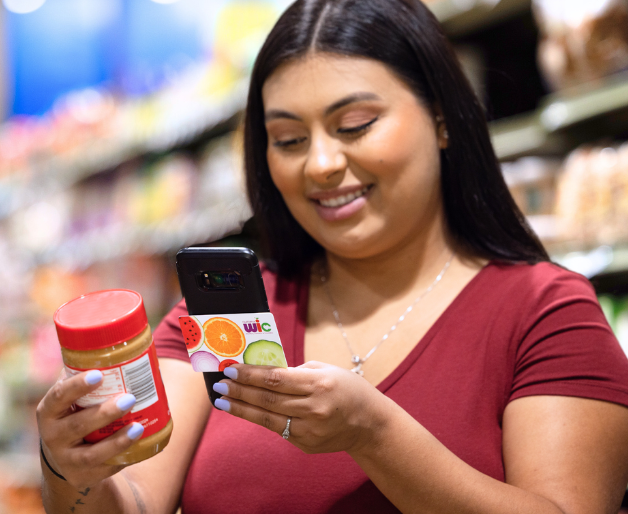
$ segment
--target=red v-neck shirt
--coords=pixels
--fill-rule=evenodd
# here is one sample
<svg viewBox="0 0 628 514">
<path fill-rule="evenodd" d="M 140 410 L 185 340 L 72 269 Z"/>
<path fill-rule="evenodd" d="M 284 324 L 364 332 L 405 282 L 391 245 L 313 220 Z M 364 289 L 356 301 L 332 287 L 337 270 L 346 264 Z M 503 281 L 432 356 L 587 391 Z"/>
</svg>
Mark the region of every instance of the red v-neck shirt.
<svg viewBox="0 0 628 514">
<path fill-rule="evenodd" d="M 581 276 L 548 263 L 507 265 L 491 262 L 472 279 L 396 369 L 377 388 L 400 405 L 458 457 L 485 474 L 503 482 L 502 441 L 502 419 L 505 406 L 514 399 L 532 395 L 560 395 L 599 399 L 628 406 L 628 362 L 604 317 L 590 283 Z M 211 415 L 186 478 L 182 500 L 182 514 L 219 513 L 384 513 L 397 511 L 346 453 L 307 455 L 269 430 L 214 409 Z M 307 277 L 289 282 L 264 269 L 263 277 L 271 310 L 275 317 L 289 366 L 303 365 L 309 284 Z M 154 332 L 159 357 L 188 360 L 177 317 L 187 313 L 181 301 Z"/>
</svg>

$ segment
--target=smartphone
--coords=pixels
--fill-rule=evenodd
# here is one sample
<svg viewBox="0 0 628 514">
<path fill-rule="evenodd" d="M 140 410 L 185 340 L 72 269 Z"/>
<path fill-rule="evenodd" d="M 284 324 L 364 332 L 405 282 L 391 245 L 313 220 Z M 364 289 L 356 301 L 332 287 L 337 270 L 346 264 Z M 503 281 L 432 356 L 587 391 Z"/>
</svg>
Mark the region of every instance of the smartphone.
<svg viewBox="0 0 628 514">
<path fill-rule="evenodd" d="M 176 266 L 181 289 L 189 315 L 204 315 L 237 314 L 270 312 L 258 260 L 254 252 L 247 248 L 220 248 L 199 246 L 183 248 L 176 254 Z M 219 372 L 202 372 L 212 405 L 221 396 L 213 391 L 213 384 L 226 377 L 220 370 Z"/>
</svg>

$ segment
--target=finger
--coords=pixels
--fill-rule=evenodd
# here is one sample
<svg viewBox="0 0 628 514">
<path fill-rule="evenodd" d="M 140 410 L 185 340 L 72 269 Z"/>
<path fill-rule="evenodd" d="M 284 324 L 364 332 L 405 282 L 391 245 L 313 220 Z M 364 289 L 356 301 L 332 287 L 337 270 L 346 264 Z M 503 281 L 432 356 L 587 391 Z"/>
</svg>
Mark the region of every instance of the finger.
<svg viewBox="0 0 628 514">
<path fill-rule="evenodd" d="M 235 416 L 257 424 L 281 435 L 286 428 L 288 416 L 279 413 L 271 412 L 256 406 L 245 403 L 241 401 L 230 398 L 222 398 L 215 401 L 215 406 Z M 295 435 L 294 422 L 298 425 L 299 417 L 292 417 L 290 427 L 290 435 L 295 437 L 298 432 L 298 428 Z"/>
<path fill-rule="evenodd" d="M 103 479 L 115 474 L 125 467 L 117 464 L 112 465 L 106 464 L 108 460 L 125 451 L 142 436 L 144 429 L 140 423 L 132 423 L 109 437 L 95 444 L 84 444 L 71 449 L 64 454 L 64 458 L 59 460 L 55 465 L 64 476 L 68 482 L 77 487 L 82 484 L 82 486 L 98 482 Z"/>
<path fill-rule="evenodd" d="M 328 364 L 317 361 L 309 361 L 305 363 L 297 367 L 297 368 L 302 369 L 321 369 L 328 368 L 331 366 Z"/>
<path fill-rule="evenodd" d="M 110 424 L 124 415 L 132 409 L 136 402 L 136 398 L 131 394 L 125 394 L 115 399 L 109 400 L 99 405 L 87 408 L 64 418 L 60 420 L 57 426 L 58 434 L 58 439 L 67 443 L 76 444 L 82 442 L 83 438 L 95 431 Z"/>
<path fill-rule="evenodd" d="M 99 442 L 94 444 L 84 444 L 72 449 L 67 453 L 66 462 L 62 463 L 71 469 L 78 470 L 89 470 L 89 472 L 104 476 L 109 476 L 119 471 L 120 465 L 110 465 L 105 463 L 110 459 L 129 449 L 142 435 L 144 431 L 144 427 L 139 423 L 133 423 L 128 426 L 119 430 L 114 434 Z"/>
<path fill-rule="evenodd" d="M 240 384 L 249 385 L 288 394 L 306 396 L 312 393 L 316 388 L 318 383 L 321 379 L 320 371 L 316 369 L 300 368 L 283 368 L 267 366 L 250 365 L 242 364 L 235 364 L 225 369 L 224 373 L 230 378 Z"/>
<path fill-rule="evenodd" d="M 230 399 L 236 399 L 251 405 L 257 406 L 263 409 L 288 416 L 295 416 L 302 417 L 306 414 L 307 405 L 306 407 L 307 396 L 295 395 L 285 393 L 281 393 L 273 390 L 240 384 L 231 380 L 224 380 L 214 384 L 212 389 L 216 392 Z"/>
<path fill-rule="evenodd" d="M 38 416 L 43 417 L 48 417 L 57 419 L 65 416 L 76 400 L 98 388 L 101 385 L 103 376 L 99 370 L 91 370 L 66 379 L 57 381 L 53 386 L 46 394 L 40 403 L 38 409 Z"/>
</svg>

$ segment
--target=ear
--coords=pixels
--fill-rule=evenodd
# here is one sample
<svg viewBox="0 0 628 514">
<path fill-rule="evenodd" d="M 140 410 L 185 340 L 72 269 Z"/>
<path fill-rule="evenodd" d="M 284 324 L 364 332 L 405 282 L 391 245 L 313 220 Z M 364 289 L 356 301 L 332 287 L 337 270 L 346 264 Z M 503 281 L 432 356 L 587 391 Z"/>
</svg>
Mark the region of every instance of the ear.
<svg viewBox="0 0 628 514">
<path fill-rule="evenodd" d="M 433 108 L 434 116 L 436 127 L 436 132 L 438 143 L 439 149 L 447 149 L 449 142 L 449 134 L 446 125 L 444 117 L 441 109 L 439 104 L 435 104 Z"/>
</svg>

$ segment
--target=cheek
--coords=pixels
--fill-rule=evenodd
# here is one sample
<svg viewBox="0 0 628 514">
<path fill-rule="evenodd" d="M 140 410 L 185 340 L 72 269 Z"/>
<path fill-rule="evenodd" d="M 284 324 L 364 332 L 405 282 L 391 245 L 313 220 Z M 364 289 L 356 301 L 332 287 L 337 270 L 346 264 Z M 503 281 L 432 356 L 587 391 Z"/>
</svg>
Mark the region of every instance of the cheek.
<svg viewBox="0 0 628 514">
<path fill-rule="evenodd" d="M 299 213 L 311 206 L 304 196 L 304 188 L 305 188 L 301 166 L 297 158 L 291 159 L 270 151 L 266 153 L 271 178 L 284 200 L 289 210 L 296 218 L 300 218 Z"/>
<path fill-rule="evenodd" d="M 392 121 L 380 132 L 374 134 L 362 148 L 360 153 L 362 157 L 356 156 L 357 159 L 367 159 L 370 163 L 369 168 L 381 178 L 394 178 L 401 180 L 405 177 L 423 180 L 434 175 L 438 175 L 439 163 L 439 152 L 436 138 L 432 131 L 431 125 L 420 119 L 414 118 L 410 120 L 398 120 Z"/>
<path fill-rule="evenodd" d="M 273 150 L 267 150 L 267 160 L 270 172 L 271 178 L 277 188 L 283 195 L 288 194 L 296 189 L 297 175 L 293 172 L 285 159 L 277 155 Z"/>
</svg>

